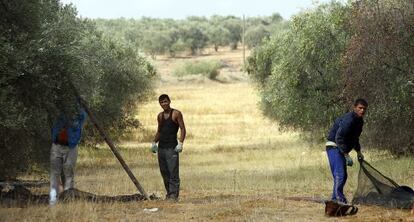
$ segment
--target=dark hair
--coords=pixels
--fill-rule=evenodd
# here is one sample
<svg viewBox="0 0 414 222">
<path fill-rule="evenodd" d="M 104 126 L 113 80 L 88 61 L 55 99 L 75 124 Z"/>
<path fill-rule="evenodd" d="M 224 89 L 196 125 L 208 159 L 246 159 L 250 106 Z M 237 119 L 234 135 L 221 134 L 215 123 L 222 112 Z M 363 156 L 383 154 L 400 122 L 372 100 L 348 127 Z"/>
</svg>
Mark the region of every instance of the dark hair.
<svg viewBox="0 0 414 222">
<path fill-rule="evenodd" d="M 360 105 L 358 104 L 368 107 L 368 103 L 365 99 L 359 98 L 355 100 L 354 105 L 355 106 Z"/>
<path fill-rule="evenodd" d="M 167 94 L 163 94 L 159 96 L 159 102 L 163 101 L 164 99 L 168 99 L 166 100 L 171 101 L 168 95 Z"/>
</svg>

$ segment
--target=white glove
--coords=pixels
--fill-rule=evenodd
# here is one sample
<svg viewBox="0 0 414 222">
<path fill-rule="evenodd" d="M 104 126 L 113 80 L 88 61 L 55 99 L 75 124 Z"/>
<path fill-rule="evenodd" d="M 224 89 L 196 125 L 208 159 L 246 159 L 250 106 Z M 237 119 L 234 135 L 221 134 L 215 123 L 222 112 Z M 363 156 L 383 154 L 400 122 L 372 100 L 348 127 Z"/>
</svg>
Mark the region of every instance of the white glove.
<svg viewBox="0 0 414 222">
<path fill-rule="evenodd" d="M 158 151 L 158 147 L 156 143 L 154 142 L 153 142 L 151 147 L 151 151 L 154 153 L 157 153 Z"/>
<path fill-rule="evenodd" d="M 178 143 L 175 148 L 176 149 L 174 149 L 177 153 L 182 152 L 183 147 L 183 143 L 182 142 L 178 142 Z"/>
</svg>

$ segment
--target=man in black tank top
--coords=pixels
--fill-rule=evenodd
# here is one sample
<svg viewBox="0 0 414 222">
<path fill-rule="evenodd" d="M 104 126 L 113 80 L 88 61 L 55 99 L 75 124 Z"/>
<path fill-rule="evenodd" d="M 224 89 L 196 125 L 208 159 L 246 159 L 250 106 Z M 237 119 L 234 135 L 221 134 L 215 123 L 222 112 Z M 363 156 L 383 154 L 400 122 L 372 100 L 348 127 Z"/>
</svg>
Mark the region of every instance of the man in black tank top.
<svg viewBox="0 0 414 222">
<path fill-rule="evenodd" d="M 163 112 L 159 113 L 157 117 L 158 124 L 158 128 L 153 141 L 151 149 L 153 153 L 158 153 L 158 159 L 160 170 L 166 191 L 166 199 L 178 200 L 180 183 L 179 172 L 179 154 L 183 148 L 183 143 L 186 135 L 186 131 L 182 113 L 179 111 L 170 107 L 171 102 L 169 96 L 163 93 L 159 98 L 160 105 L 163 109 Z M 180 138 L 177 142 L 177 137 L 178 129 L 180 129 Z"/>
</svg>

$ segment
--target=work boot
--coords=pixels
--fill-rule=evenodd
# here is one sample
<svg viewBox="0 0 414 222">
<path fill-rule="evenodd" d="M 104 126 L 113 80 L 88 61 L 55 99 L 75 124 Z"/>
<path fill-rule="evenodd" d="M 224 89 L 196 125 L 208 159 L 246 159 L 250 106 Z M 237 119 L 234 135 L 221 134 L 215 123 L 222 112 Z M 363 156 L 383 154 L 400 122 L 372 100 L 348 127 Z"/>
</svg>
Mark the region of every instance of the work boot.
<svg viewBox="0 0 414 222">
<path fill-rule="evenodd" d="M 167 195 L 165 200 L 167 201 L 174 202 L 178 202 L 179 199 L 177 199 L 179 198 L 173 195 Z"/>
</svg>

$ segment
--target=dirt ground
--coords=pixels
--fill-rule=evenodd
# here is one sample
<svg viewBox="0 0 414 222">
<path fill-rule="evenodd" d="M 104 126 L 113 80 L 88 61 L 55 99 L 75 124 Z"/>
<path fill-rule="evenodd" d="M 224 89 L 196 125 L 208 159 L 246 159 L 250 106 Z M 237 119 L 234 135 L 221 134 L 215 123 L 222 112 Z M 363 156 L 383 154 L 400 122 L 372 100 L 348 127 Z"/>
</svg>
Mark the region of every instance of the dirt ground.
<svg viewBox="0 0 414 222">
<path fill-rule="evenodd" d="M 116 202 L 112 203 L 91 203 L 84 201 L 79 201 L 64 203 L 51 207 L 46 204 L 39 205 L 35 204 L 24 207 L 0 208 L 0 221 L 54 221 L 58 219 L 61 221 L 376 221 L 414 221 L 414 217 L 409 215 L 409 211 L 405 210 L 385 209 L 380 207 L 366 206 L 359 206 L 359 211 L 357 215 L 339 218 L 331 218 L 324 216 L 324 204 L 305 201 L 295 201 L 289 200 L 270 194 L 257 193 L 253 194 L 211 193 L 188 193 L 184 191 L 179 202 L 174 202 L 162 200 L 142 201 L 123 203 Z"/>
</svg>

